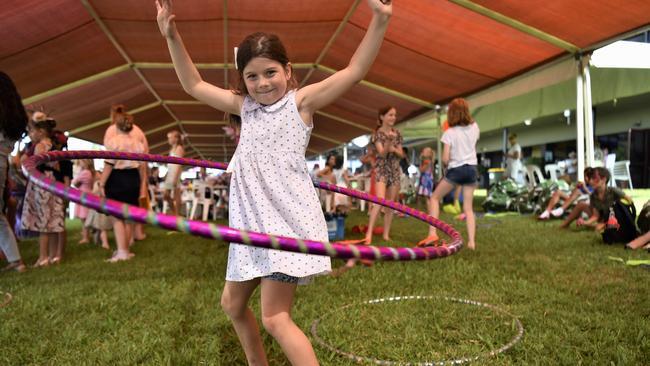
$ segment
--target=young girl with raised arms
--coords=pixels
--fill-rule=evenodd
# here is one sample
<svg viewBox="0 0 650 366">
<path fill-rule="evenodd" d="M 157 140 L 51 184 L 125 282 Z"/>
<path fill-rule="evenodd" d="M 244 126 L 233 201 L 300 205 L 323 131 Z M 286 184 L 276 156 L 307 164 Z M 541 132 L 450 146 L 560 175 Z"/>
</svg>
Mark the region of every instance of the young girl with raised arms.
<svg viewBox="0 0 650 366">
<path fill-rule="evenodd" d="M 390 0 L 367 0 L 373 15 L 367 32 L 347 66 L 324 80 L 299 89 L 284 47 L 276 35 L 260 33 L 249 35 L 238 46 L 236 64 L 240 77 L 239 90 L 225 90 L 204 81 L 190 59 L 175 25 L 170 0 L 156 1 L 158 11 L 157 20 L 161 33 L 166 39 L 176 72 L 185 91 L 195 98 L 221 111 L 242 116 L 240 141 L 228 169 L 231 173 L 229 223 L 231 227 L 278 235 L 324 241 L 328 240 L 326 225 L 316 193 L 308 173 L 304 155 L 313 125 L 313 113 L 336 100 L 364 77 L 377 55 L 392 12 Z M 261 286 L 261 302 L 262 324 L 279 344 L 292 365 L 317 365 L 318 361 L 309 340 L 290 317 L 297 283 L 306 283 L 313 276 L 327 273 L 332 269 L 329 257 L 287 252 L 230 243 L 225 286 L 221 298 L 222 308 L 231 320 L 250 365 L 268 365 L 256 319 L 247 303 L 257 286 Z"/>
</svg>

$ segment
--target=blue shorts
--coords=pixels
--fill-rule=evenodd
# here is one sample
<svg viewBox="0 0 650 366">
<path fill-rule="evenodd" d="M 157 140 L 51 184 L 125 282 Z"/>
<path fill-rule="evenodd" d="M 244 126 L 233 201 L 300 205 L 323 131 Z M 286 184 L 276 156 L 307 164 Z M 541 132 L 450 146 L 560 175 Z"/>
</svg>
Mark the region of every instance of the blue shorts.
<svg viewBox="0 0 650 366">
<path fill-rule="evenodd" d="M 262 277 L 262 278 L 276 281 L 281 282 L 293 284 L 297 284 L 300 278 L 292 276 L 279 272 L 275 272 L 270 275 Z"/>
<path fill-rule="evenodd" d="M 463 165 L 458 167 L 449 169 L 445 175 L 444 179 L 455 186 L 460 185 L 462 186 L 467 185 L 477 185 L 477 169 L 476 165 Z"/>
</svg>

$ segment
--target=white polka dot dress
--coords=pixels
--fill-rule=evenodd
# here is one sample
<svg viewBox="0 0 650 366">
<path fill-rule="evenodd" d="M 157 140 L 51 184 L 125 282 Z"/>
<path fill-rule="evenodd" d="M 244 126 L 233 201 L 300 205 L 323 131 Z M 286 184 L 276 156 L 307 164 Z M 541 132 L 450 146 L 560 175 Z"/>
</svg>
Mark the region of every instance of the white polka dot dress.
<svg viewBox="0 0 650 366">
<path fill-rule="evenodd" d="M 242 121 L 240 141 L 229 168 L 232 173 L 230 189 L 229 225 L 234 228 L 276 235 L 322 241 L 328 241 L 327 229 L 316 192 L 309 176 L 305 159 L 305 153 L 312 129 L 303 122 L 296 107 L 295 91 L 291 91 L 273 105 L 265 106 L 258 103 L 249 96 L 245 98 L 241 113 Z M 299 283 L 307 283 L 311 276 L 328 273 L 331 269 L 330 257 L 289 252 L 230 243 L 226 281 L 244 281 L 266 276 L 278 272 L 300 278 Z"/>
</svg>

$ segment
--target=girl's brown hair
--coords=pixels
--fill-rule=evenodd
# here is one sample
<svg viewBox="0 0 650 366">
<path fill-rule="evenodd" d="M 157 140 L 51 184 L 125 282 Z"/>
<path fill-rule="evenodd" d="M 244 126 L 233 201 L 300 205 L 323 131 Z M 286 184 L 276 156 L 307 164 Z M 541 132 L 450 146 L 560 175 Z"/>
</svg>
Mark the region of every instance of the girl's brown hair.
<svg viewBox="0 0 650 366">
<path fill-rule="evenodd" d="M 115 119 L 116 121 L 115 123 L 118 130 L 119 130 L 126 133 L 130 132 L 133 128 L 133 116 L 127 113 L 123 113 L 121 114 L 117 114 Z"/>
<path fill-rule="evenodd" d="M 56 121 L 48 118 L 48 119 L 43 120 L 41 121 L 35 122 L 33 128 L 38 129 L 40 129 L 44 131 L 47 138 L 52 139 L 54 131 L 54 129 L 56 126 Z"/>
<path fill-rule="evenodd" d="M 247 64 L 255 57 L 262 57 L 276 61 L 281 64 L 285 69 L 288 65 L 291 72 L 291 76 L 287 86 L 289 90 L 297 88 L 298 84 L 295 74 L 291 68 L 285 47 L 284 46 L 277 35 L 258 32 L 249 35 L 239 44 L 236 59 L 236 63 L 240 78 L 238 88 L 234 92 L 240 95 L 249 95 L 244 80 L 243 71 Z"/>
<path fill-rule="evenodd" d="M 465 99 L 461 98 L 455 98 L 449 105 L 447 115 L 449 127 L 461 126 L 465 126 L 469 125 L 474 122 L 469 110 L 469 105 Z"/>
<path fill-rule="evenodd" d="M 96 173 L 94 166 L 94 163 L 92 159 L 81 159 L 80 162 L 80 164 L 84 165 L 87 169 L 91 171 L 93 179 Z"/>
<path fill-rule="evenodd" d="M 110 116 L 111 121 L 111 125 L 116 124 L 119 116 L 124 114 L 126 113 L 126 109 L 125 105 L 121 104 L 116 104 L 111 107 Z"/>
<path fill-rule="evenodd" d="M 126 107 L 122 104 L 118 104 L 111 107 L 111 112 L 110 116 L 111 120 L 111 124 L 115 124 L 118 130 L 125 132 L 130 132 L 133 128 L 134 119 L 132 115 L 126 112 Z"/>
<path fill-rule="evenodd" d="M 27 131 L 27 126 L 28 118 L 20 96 L 12 79 L 5 73 L 0 70 L 0 132 L 11 141 L 20 140 Z"/>
<path fill-rule="evenodd" d="M 377 136 L 376 136 L 379 129 L 382 125 L 382 122 L 381 117 L 385 116 L 390 110 L 396 109 L 393 105 L 388 105 L 378 110 L 377 121 L 377 125 L 374 130 L 372 135 L 371 142 L 375 142 Z"/>
</svg>

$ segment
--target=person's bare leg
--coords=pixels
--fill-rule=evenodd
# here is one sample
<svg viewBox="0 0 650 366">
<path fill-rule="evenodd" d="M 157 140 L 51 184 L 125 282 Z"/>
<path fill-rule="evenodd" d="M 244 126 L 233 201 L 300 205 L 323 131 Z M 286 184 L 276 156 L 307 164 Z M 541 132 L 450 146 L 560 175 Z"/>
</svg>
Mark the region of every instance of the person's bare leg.
<svg viewBox="0 0 650 366">
<path fill-rule="evenodd" d="M 141 241 L 145 239 L 146 239 L 146 234 L 144 228 L 144 224 L 138 223 L 136 223 L 135 226 L 135 232 L 134 239 L 137 241 Z"/>
<path fill-rule="evenodd" d="M 461 210 L 460 203 L 460 196 L 462 187 L 460 186 L 455 187 L 454 198 L 453 207 L 457 214 L 460 214 Z"/>
<path fill-rule="evenodd" d="M 117 250 L 117 255 L 123 258 L 127 258 L 130 252 L 129 247 L 130 240 L 129 236 L 128 227 L 127 229 L 128 224 L 123 220 L 114 220 L 113 227 L 116 242 Z"/>
<path fill-rule="evenodd" d="M 170 214 L 176 216 L 178 215 L 177 210 L 175 206 L 174 198 L 172 196 L 172 191 L 168 189 L 165 189 L 163 198 L 168 204 L 168 209 L 170 210 Z"/>
<path fill-rule="evenodd" d="M 476 185 L 468 185 L 463 187 L 463 211 L 466 217 L 466 222 L 468 235 L 468 239 L 467 244 L 468 248 L 474 250 L 475 248 L 475 231 L 476 233 L 475 217 L 473 209 L 473 196 Z"/>
<path fill-rule="evenodd" d="M 291 364 L 295 366 L 317 366 L 318 362 L 312 346 L 309 340 L 298 326 L 293 321 L 291 317 L 291 310 L 297 285 L 268 279 L 262 279 L 261 284 L 262 323 L 269 334 L 271 334 L 281 347 Z"/>
<path fill-rule="evenodd" d="M 372 236 L 373 231 L 380 209 L 382 206 L 378 204 L 374 204 L 372 207 L 369 220 L 368 227 L 365 238 L 364 243 L 368 245 L 372 243 Z M 385 198 L 386 190 L 386 186 L 385 182 L 376 181 L 375 191 L 377 198 Z"/>
<path fill-rule="evenodd" d="M 553 194 L 547 206 L 546 210 L 550 212 L 556 206 L 560 199 L 564 199 L 565 201 L 568 196 L 565 193 L 560 190 L 556 190 Z"/>
<path fill-rule="evenodd" d="M 431 197 L 430 202 L 429 214 L 437 219 L 439 217 L 440 205 L 440 200 L 450 192 L 455 187 L 446 180 L 442 179 L 436 187 Z M 436 235 L 436 228 L 433 226 L 429 226 L 429 236 Z"/>
<path fill-rule="evenodd" d="M 106 230 L 100 230 L 100 239 L 102 244 L 102 248 L 106 249 L 110 249 L 110 246 L 108 238 L 108 231 Z"/>
<path fill-rule="evenodd" d="M 647 244 L 650 243 L 650 231 L 646 233 L 642 235 L 641 235 L 627 244 L 626 247 L 630 248 L 631 249 L 637 249 L 643 247 Z"/>
<path fill-rule="evenodd" d="M 260 283 L 260 279 L 240 282 L 226 281 L 221 298 L 221 306 L 223 310 L 230 319 L 236 332 L 247 359 L 248 365 L 259 366 L 267 366 L 268 362 L 266 356 L 263 346 L 258 324 L 252 311 L 248 306 L 248 302 L 254 291 Z"/>
<path fill-rule="evenodd" d="M 36 266 L 40 266 L 49 264 L 49 250 L 50 233 L 39 233 L 39 257 L 35 265 Z"/>
<path fill-rule="evenodd" d="M 83 220 L 82 221 L 81 238 L 78 244 L 85 244 L 89 243 L 89 231 L 87 227 L 83 226 Z"/>
<path fill-rule="evenodd" d="M 134 239 L 135 225 L 133 222 L 125 222 L 125 226 L 126 230 L 127 241 L 129 244 L 130 247 L 134 242 Z"/>
<path fill-rule="evenodd" d="M 387 241 L 391 240 L 389 235 L 390 233 L 391 226 L 393 215 L 393 209 L 388 209 L 384 217 L 384 226 L 383 239 Z M 399 193 L 400 188 L 399 184 L 395 184 L 390 186 L 386 189 L 386 199 L 394 201 L 396 200 Z"/>
<path fill-rule="evenodd" d="M 579 217 L 582 212 L 586 212 L 590 205 L 584 202 L 579 202 L 573 209 L 569 215 L 560 226 L 560 228 L 567 228 L 575 219 Z"/>
<path fill-rule="evenodd" d="M 49 258 L 50 264 L 54 264 L 59 262 L 59 259 L 57 259 L 58 250 L 60 243 L 60 233 L 51 233 L 47 235 L 49 236 L 48 243 L 48 247 L 49 251 L 48 256 Z"/>
<path fill-rule="evenodd" d="M 565 200 L 562 206 L 561 206 L 564 211 L 566 211 L 571 204 L 579 197 L 580 197 L 581 193 L 578 189 L 574 189 L 569 197 L 565 199 L 566 195 L 562 198 Z"/>
<path fill-rule="evenodd" d="M 65 253 L 65 249 L 67 242 L 67 231 L 65 228 L 62 232 L 58 233 L 57 238 L 57 242 L 58 242 L 55 254 L 55 262 L 58 262 L 62 260 Z"/>
<path fill-rule="evenodd" d="M 181 197 L 181 189 L 177 186 L 174 190 L 173 197 L 172 196 L 174 203 L 175 215 L 180 215 L 180 211 L 182 206 Z"/>
</svg>

